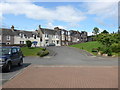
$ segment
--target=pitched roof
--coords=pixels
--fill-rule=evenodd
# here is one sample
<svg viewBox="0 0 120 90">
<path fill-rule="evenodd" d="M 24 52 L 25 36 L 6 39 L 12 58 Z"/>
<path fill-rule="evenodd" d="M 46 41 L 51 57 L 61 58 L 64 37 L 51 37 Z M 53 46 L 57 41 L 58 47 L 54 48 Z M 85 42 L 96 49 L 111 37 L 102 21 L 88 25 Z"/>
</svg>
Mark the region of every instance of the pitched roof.
<svg viewBox="0 0 120 90">
<path fill-rule="evenodd" d="M 9 35 L 14 36 L 14 34 L 12 30 L 10 29 L 3 28 L 1 29 L 0 30 L 2 33 L 0 33 L 0 34 L 5 35 Z"/>
<path fill-rule="evenodd" d="M 71 36 L 80 36 L 81 33 L 79 31 L 71 30 L 69 31 Z"/>
<path fill-rule="evenodd" d="M 51 35 L 60 34 L 60 31 L 59 31 L 52 29 L 42 28 L 39 30 L 41 30 L 43 34 L 47 34 Z"/>
<path fill-rule="evenodd" d="M 1 33 L 0 34 L 5 35 L 18 36 L 20 35 L 18 34 L 23 34 L 28 37 L 33 37 L 33 35 L 37 35 L 38 36 L 37 32 L 33 31 L 29 31 L 19 30 L 14 29 L 14 31 L 13 31 L 10 29 L 3 28 L 1 29 L 0 30 L 1 31 L 3 32 Z"/>
</svg>

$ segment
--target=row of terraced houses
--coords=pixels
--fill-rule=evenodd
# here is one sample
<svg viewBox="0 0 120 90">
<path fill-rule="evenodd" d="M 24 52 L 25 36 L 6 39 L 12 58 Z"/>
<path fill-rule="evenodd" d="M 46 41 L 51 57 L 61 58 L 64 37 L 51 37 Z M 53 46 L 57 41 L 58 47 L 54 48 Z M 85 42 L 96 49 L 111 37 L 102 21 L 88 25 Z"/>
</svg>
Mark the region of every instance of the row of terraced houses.
<svg viewBox="0 0 120 90">
<path fill-rule="evenodd" d="M 70 30 L 68 31 L 64 29 L 60 29 L 59 27 L 56 27 L 53 29 L 42 28 L 40 24 L 38 30 L 33 31 L 23 30 L 16 30 L 13 25 L 12 25 L 11 29 L 1 28 L 0 31 L 1 32 L 0 35 L 0 43 L 11 44 L 26 44 L 26 41 L 29 40 L 32 42 L 36 42 L 38 44 L 35 46 L 46 46 L 50 44 L 55 44 L 55 46 L 63 46 L 77 43 L 86 42 L 87 40 L 87 32 L 83 31 L 79 32 L 80 31 Z"/>
</svg>

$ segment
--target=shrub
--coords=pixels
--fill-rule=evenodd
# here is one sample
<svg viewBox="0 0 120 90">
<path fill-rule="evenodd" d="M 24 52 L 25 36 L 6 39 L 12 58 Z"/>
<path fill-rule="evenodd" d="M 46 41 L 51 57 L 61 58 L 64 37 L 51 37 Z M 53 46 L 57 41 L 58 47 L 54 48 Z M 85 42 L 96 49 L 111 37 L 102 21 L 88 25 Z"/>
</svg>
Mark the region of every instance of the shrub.
<svg viewBox="0 0 120 90">
<path fill-rule="evenodd" d="M 32 46 L 32 42 L 29 40 L 27 40 L 26 43 L 27 47 L 31 47 Z"/>
<path fill-rule="evenodd" d="M 47 48 L 42 48 L 43 51 L 47 50 L 45 49 Z"/>
<path fill-rule="evenodd" d="M 93 47 L 92 52 L 98 52 L 98 48 L 94 48 Z"/>
<path fill-rule="evenodd" d="M 109 48 L 105 48 L 102 53 L 104 54 L 108 54 L 108 56 L 112 56 L 112 50 Z"/>
<path fill-rule="evenodd" d="M 41 51 L 36 54 L 41 57 L 45 56 L 49 54 L 49 51 L 47 50 L 43 51 L 42 49 Z"/>
<path fill-rule="evenodd" d="M 119 51 L 120 53 L 120 44 L 119 43 L 115 43 L 111 45 L 111 48 L 112 52 L 118 53 Z"/>
</svg>

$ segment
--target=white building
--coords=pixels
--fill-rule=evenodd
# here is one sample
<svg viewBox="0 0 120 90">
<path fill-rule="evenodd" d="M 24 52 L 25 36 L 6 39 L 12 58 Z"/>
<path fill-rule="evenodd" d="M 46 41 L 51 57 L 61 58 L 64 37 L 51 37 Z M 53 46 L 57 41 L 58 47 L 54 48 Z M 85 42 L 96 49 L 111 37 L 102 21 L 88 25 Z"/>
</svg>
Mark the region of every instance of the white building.
<svg viewBox="0 0 120 90">
<path fill-rule="evenodd" d="M 55 46 L 61 46 L 61 41 L 60 37 L 61 39 L 60 32 L 61 31 L 54 29 L 50 29 L 42 28 L 39 26 L 38 32 L 40 36 L 40 42 L 41 40 L 40 45 L 41 46 L 47 46 L 51 44 L 55 44 Z"/>
</svg>

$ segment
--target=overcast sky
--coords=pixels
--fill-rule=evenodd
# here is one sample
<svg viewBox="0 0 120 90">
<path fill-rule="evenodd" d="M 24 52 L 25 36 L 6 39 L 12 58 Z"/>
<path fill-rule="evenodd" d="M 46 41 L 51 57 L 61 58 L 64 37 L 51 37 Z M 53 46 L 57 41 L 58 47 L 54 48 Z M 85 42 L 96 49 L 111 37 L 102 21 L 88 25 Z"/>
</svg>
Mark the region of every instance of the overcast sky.
<svg viewBox="0 0 120 90">
<path fill-rule="evenodd" d="M 88 2 L 88 0 L 85 2 L 78 2 L 78 0 L 75 2 L 68 2 L 70 1 L 62 2 L 53 2 L 55 1 L 49 2 L 39 2 L 38 0 L 33 2 L 32 2 L 29 0 L 9 0 L 5 0 L 0 3 L 0 12 L 0 20 L 2 20 L 2 27 L 9 28 L 12 26 L 10 25 L 14 25 L 16 29 L 25 30 L 34 30 L 38 29 L 38 25 L 40 25 L 45 28 L 53 28 L 56 26 L 60 26 L 58 27 L 63 28 L 68 30 L 72 30 L 87 31 L 89 35 L 93 34 L 91 33 L 94 27 L 96 27 L 100 28 L 100 31 L 107 30 L 110 32 L 116 32 L 118 28 L 118 1 L 114 2 L 111 0 L 111 3 L 110 0 L 104 3 L 104 0 L 99 0 Z M 95 2 L 98 1 L 100 2 Z"/>
</svg>

